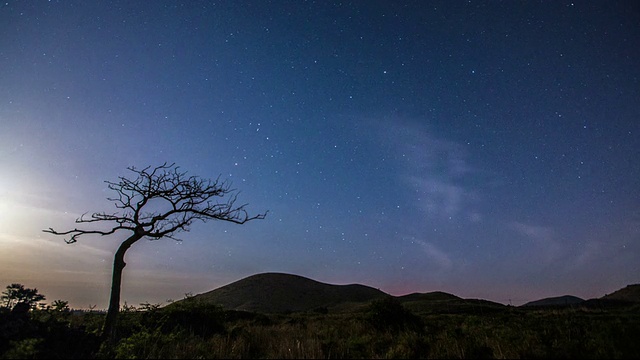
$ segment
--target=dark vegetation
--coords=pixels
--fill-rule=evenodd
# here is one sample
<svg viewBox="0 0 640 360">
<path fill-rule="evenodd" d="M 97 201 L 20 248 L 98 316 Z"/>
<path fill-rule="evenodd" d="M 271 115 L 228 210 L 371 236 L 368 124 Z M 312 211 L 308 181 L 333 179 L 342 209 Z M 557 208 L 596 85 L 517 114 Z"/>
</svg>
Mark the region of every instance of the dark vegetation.
<svg viewBox="0 0 640 360">
<path fill-rule="evenodd" d="M 104 312 L 70 310 L 65 301 L 57 300 L 50 305 L 35 304 L 45 298 L 34 289 L 29 296 L 18 299 L 8 289 L 20 284 L 11 284 L 3 294 L 3 305 L 0 309 L 0 358 L 499 358 L 503 359 L 532 358 L 638 358 L 640 354 L 640 299 L 625 292 L 629 287 L 618 291 L 616 296 L 585 301 L 570 305 L 506 306 L 488 301 L 463 299 L 450 294 L 438 292 L 397 297 L 371 292 L 372 297 L 359 301 L 348 301 L 349 297 L 362 292 L 364 286 L 318 284 L 316 289 L 310 279 L 263 273 L 256 278 L 263 279 L 267 285 L 259 283 L 252 277 L 223 287 L 227 297 L 232 298 L 235 290 L 263 292 L 234 300 L 241 304 L 250 303 L 253 297 L 270 298 L 265 291 L 269 282 L 277 279 L 285 284 L 290 280 L 312 294 L 320 294 L 329 301 L 320 305 L 304 296 L 292 299 L 283 294 L 270 305 L 274 308 L 282 307 L 277 302 L 290 301 L 292 307 L 303 309 L 298 311 L 255 312 L 224 307 L 210 301 L 204 296 L 189 296 L 165 306 L 147 303 L 136 307 L 125 305 L 120 311 L 116 342 L 110 347 L 101 346 L 100 333 L 105 316 Z M 268 310 L 269 302 L 263 300 L 262 308 Z M 346 297 L 345 303 L 335 302 Z M 27 302 L 28 307 L 16 305 Z"/>
</svg>

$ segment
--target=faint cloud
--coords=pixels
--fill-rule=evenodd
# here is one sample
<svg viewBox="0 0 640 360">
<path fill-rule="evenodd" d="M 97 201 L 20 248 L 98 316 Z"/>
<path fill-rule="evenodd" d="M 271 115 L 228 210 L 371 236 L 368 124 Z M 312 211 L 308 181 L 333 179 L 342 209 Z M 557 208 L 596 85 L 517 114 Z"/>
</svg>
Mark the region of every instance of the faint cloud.
<svg viewBox="0 0 640 360">
<path fill-rule="evenodd" d="M 463 183 L 471 176 L 477 174 L 477 170 L 468 163 L 466 150 L 461 144 L 436 137 L 425 128 L 415 124 L 399 122 L 395 122 L 390 129 L 388 125 L 382 131 L 394 152 L 400 168 L 399 177 L 413 192 L 418 205 L 427 215 L 434 216 L 450 217 L 460 215 L 476 198 L 476 192 Z M 479 221 L 478 213 L 474 221 Z"/>
<path fill-rule="evenodd" d="M 556 239 L 556 233 L 552 228 L 544 226 L 535 225 L 514 221 L 509 224 L 509 227 L 521 235 L 533 240 L 532 248 L 530 248 L 528 255 L 531 260 L 537 258 L 541 261 L 548 263 L 562 256 L 564 252 L 560 244 Z"/>
<path fill-rule="evenodd" d="M 483 217 L 482 214 L 481 214 L 477 212 L 472 212 L 469 216 L 469 220 L 474 223 L 478 223 L 482 221 Z"/>
<path fill-rule="evenodd" d="M 530 238 L 535 241 L 542 242 L 547 242 L 552 240 L 554 233 L 552 229 L 548 227 L 532 225 L 514 221 L 510 223 L 510 227 L 517 232 L 525 236 Z"/>
<path fill-rule="evenodd" d="M 637 239 L 640 235 L 640 215 L 635 215 L 635 217 L 631 219 L 629 219 L 626 223 L 626 231 L 627 235 L 635 239 Z"/>
<path fill-rule="evenodd" d="M 576 267 L 583 267 L 588 266 L 598 259 L 603 253 L 602 247 L 599 243 L 594 241 L 591 241 L 586 243 L 573 261 L 573 265 Z"/>
<path fill-rule="evenodd" d="M 405 178 L 406 182 L 414 186 L 416 190 L 424 195 L 420 200 L 419 205 L 427 214 L 440 214 L 450 216 L 455 216 L 460 210 L 464 199 L 466 195 L 466 191 L 460 186 L 440 180 L 426 176 L 412 176 Z"/>
<path fill-rule="evenodd" d="M 453 266 L 453 262 L 448 255 L 433 244 L 425 241 L 416 239 L 412 239 L 411 242 L 419 245 L 424 253 L 427 255 L 428 259 L 432 261 L 440 268 L 444 270 L 450 270 Z"/>
</svg>

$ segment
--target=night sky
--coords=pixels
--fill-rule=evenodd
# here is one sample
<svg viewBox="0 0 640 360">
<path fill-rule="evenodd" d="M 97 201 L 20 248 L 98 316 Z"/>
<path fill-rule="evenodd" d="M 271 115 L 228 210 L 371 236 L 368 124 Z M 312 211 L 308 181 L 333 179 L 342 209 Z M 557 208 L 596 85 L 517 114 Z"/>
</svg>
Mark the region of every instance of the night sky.
<svg viewBox="0 0 640 360">
<path fill-rule="evenodd" d="M 88 236 L 71 245 L 42 229 L 68 230 L 76 227 L 75 219 L 85 212 L 115 212 L 105 181 L 132 174 L 125 169 L 174 162 L 191 175 L 231 180 L 252 215 L 269 210 L 267 218 L 240 225 L 217 221 L 196 222 L 180 240 L 139 241 L 127 252 L 121 301 L 133 305 L 182 299 L 187 293 L 199 294 L 261 272 L 287 272 L 334 284 L 362 283 L 395 295 L 436 291 L 516 305 L 550 296 L 600 297 L 640 280 L 640 7 L 636 1 L 230 1 L 9 1 L 0 3 L 0 288 L 15 282 L 37 289 L 51 301 L 62 298 L 75 308 L 107 307 L 113 254 L 127 233 L 109 237 Z"/>
</svg>

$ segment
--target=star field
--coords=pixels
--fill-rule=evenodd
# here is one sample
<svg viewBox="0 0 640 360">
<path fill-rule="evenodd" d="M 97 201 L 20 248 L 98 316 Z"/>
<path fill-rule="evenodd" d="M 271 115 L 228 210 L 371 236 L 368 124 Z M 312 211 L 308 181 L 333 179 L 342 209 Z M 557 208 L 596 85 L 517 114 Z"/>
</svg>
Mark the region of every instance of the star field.
<svg viewBox="0 0 640 360">
<path fill-rule="evenodd" d="M 106 306 L 113 253 L 122 238 L 87 238 L 71 246 L 40 231 L 49 227 L 70 228 L 83 212 L 114 211 L 105 182 L 126 174 L 126 168 L 175 162 L 192 175 L 231 180 L 251 213 L 269 211 L 267 218 L 240 226 L 213 222 L 197 224 L 177 242 L 168 239 L 137 244 L 128 252 L 122 301 L 159 303 L 206 291 L 260 272 L 281 271 L 335 284 L 362 283 L 396 295 L 443 290 L 462 297 L 479 298 L 516 305 L 544 297 L 569 294 L 585 298 L 598 297 L 639 281 L 640 265 L 640 87 L 638 6 L 632 2 L 364 1 L 277 1 L 109 1 L 6 1 L 0 5 L 0 195 L 0 279 L 6 284 L 18 282 L 76 307 Z"/>
</svg>

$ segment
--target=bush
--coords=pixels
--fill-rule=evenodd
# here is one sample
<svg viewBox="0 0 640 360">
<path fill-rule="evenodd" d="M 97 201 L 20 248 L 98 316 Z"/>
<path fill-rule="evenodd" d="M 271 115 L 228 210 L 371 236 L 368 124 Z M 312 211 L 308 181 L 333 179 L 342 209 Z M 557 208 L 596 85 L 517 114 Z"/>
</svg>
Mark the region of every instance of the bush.
<svg viewBox="0 0 640 360">
<path fill-rule="evenodd" d="M 119 342 L 115 349 L 115 358 L 120 359 L 155 358 L 159 358 L 163 357 L 167 347 L 174 348 L 179 340 L 179 334 L 175 333 L 165 334 L 157 330 L 151 332 L 144 330 L 124 339 Z"/>
<path fill-rule="evenodd" d="M 46 310 L 34 310 L 25 314 L 17 314 L 4 311 L 0 311 L 0 358 L 91 358 L 99 346 L 99 340 L 97 336 L 86 332 L 81 328 L 72 327 L 68 319 L 68 313 Z"/>
<path fill-rule="evenodd" d="M 421 329 L 423 325 L 421 320 L 419 317 L 403 307 L 403 306 L 399 301 L 392 297 L 386 297 L 382 299 L 374 301 L 369 305 L 366 317 L 369 323 L 378 331 L 396 331 L 408 329 L 415 330 Z"/>
<path fill-rule="evenodd" d="M 224 322 L 225 318 L 225 313 L 221 306 L 209 304 L 192 299 L 188 299 L 178 303 L 174 303 L 160 310 L 160 318 L 161 330 L 166 333 L 173 332 L 177 330 L 184 330 L 191 334 L 206 337 L 218 333 L 223 333 L 225 330 Z"/>
</svg>

